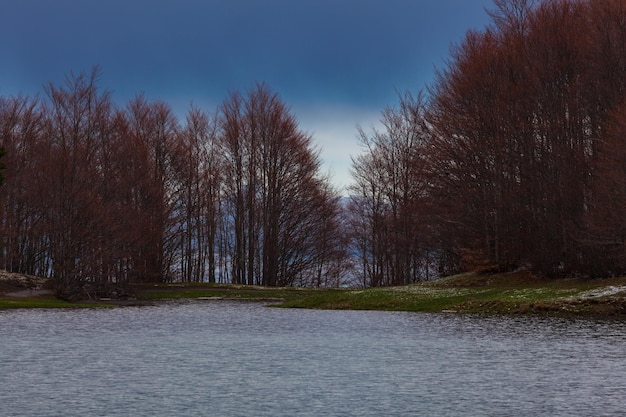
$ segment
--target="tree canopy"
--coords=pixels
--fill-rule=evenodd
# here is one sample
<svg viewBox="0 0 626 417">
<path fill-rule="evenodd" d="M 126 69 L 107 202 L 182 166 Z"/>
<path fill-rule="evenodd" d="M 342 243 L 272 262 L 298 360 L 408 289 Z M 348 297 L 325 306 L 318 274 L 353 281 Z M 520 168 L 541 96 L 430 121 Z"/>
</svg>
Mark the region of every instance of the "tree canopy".
<svg viewBox="0 0 626 417">
<path fill-rule="evenodd" d="M 314 285 L 312 277 L 338 263 L 338 255 L 328 256 L 338 234 L 327 229 L 336 224 L 338 199 L 327 178 L 320 174 L 320 161 L 309 136 L 298 128 L 297 122 L 284 103 L 265 85 L 258 85 L 247 94 L 233 93 L 213 115 L 191 107 L 183 126 L 165 102 L 149 102 L 140 94 L 122 109 L 112 103 L 109 92 L 98 89 L 99 67 L 88 74 L 69 75 L 63 85 L 47 85 L 43 100 L 18 97 L 4 99 L 0 108 L 0 144 L 8 150 L 6 183 L 0 199 L 0 267 L 12 271 L 53 277 L 58 295 L 69 300 L 122 289 L 131 282 L 229 282 L 270 285 Z"/>
<path fill-rule="evenodd" d="M 626 268 L 623 212 L 625 179 L 624 95 L 626 83 L 626 4 L 618 0 L 597 1 L 587 0 L 496 0 L 490 13 L 493 23 L 483 31 L 469 31 L 461 43 L 453 47 L 448 65 L 438 72 L 415 118 L 407 112 L 407 102 L 401 99 L 399 109 L 383 112 L 382 122 L 386 132 L 366 136 L 367 152 L 353 161 L 357 187 L 370 203 L 360 219 L 369 215 L 367 231 L 373 238 L 365 264 L 385 265 L 384 254 L 375 255 L 377 246 L 387 251 L 397 204 L 386 189 L 396 193 L 403 188 L 394 182 L 400 169 L 408 164 L 413 175 L 409 183 L 421 190 L 403 204 L 412 217 L 412 240 L 427 242 L 428 253 L 438 253 L 439 268 L 506 270 L 527 267 L 540 274 L 551 275 L 581 273 L 593 276 L 620 273 Z M 411 161 L 384 162 L 389 149 L 397 146 L 398 127 L 389 123 L 390 115 L 406 122 L 422 138 L 401 154 Z M 390 264 L 371 276 L 394 276 L 398 268 Z"/>
<path fill-rule="evenodd" d="M 258 84 L 245 92 L 232 92 L 212 113 L 191 107 L 182 123 L 166 102 L 146 100 L 141 94 L 120 108 L 98 85 L 100 70 L 69 76 L 62 85 L 48 84 L 43 98 L 5 97 L 0 100 L 0 147 L 6 151 L 3 189 L 0 195 L 0 268 L 54 278 L 58 295 L 72 299 L 124 288 L 130 282 L 225 282 L 266 285 L 402 285 L 462 270 L 499 271 L 527 268 L 540 275 L 583 274 L 594 277 L 626 272 L 626 224 L 622 212 L 626 204 L 626 5 L 622 0 L 494 0 L 490 25 L 481 31 L 472 30 L 453 48 L 449 61 L 426 91 L 400 95 L 398 104 L 382 110 L 380 129 L 358 131 L 364 153 L 352 156 L 353 180 L 349 197 L 343 200 L 320 169 L 321 160 L 310 135 L 299 128 L 295 115 L 266 84 Z"/>
</svg>

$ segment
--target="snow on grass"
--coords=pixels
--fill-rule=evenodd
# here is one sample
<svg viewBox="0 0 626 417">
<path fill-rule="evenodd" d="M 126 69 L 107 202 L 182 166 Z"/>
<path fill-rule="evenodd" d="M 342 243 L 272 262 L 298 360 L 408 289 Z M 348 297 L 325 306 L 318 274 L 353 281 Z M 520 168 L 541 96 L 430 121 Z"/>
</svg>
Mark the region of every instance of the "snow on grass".
<svg viewBox="0 0 626 417">
<path fill-rule="evenodd" d="M 578 290 L 574 289 L 559 289 L 557 290 L 549 288 L 528 288 L 524 289 L 509 290 L 504 293 L 508 295 L 508 298 L 515 300 L 532 300 L 546 298 L 556 298 L 570 296 Z"/>
<path fill-rule="evenodd" d="M 484 291 L 477 291 L 476 289 L 447 287 L 440 287 L 420 285 L 408 285 L 410 286 L 391 287 L 387 288 L 386 291 L 397 292 L 402 292 L 414 295 L 419 295 L 432 297 L 433 296 L 447 297 L 468 295 L 469 294 L 475 294 Z"/>
<path fill-rule="evenodd" d="M 615 296 L 618 295 L 622 296 L 626 296 L 626 286 L 609 286 L 607 287 L 597 288 L 583 292 L 578 295 L 579 298 L 584 299 Z"/>
</svg>

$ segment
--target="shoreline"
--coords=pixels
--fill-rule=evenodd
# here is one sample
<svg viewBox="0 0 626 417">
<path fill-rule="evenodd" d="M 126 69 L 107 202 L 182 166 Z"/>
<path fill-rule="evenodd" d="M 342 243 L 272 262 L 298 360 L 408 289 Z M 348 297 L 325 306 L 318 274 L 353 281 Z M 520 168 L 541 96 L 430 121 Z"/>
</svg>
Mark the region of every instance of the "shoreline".
<svg viewBox="0 0 626 417">
<path fill-rule="evenodd" d="M 282 288 L 218 284 L 139 284 L 133 286 L 134 297 L 124 299 L 103 298 L 76 303 L 71 303 L 56 299 L 50 289 L 43 286 L 27 288 L 6 284 L 6 279 L 0 289 L 0 309 L 25 308 L 84 308 L 117 307 L 136 305 L 153 305 L 166 300 L 184 300 L 211 301 L 230 300 L 266 302 L 274 308 L 297 308 L 339 310 L 366 310 L 432 312 L 451 314 L 474 314 L 519 316 L 532 315 L 591 318 L 609 318 L 626 319 L 626 277 L 603 279 L 568 278 L 548 280 L 534 277 L 527 271 L 497 274 L 485 274 L 467 273 L 445 278 L 403 286 L 359 289 L 316 288 Z"/>
</svg>

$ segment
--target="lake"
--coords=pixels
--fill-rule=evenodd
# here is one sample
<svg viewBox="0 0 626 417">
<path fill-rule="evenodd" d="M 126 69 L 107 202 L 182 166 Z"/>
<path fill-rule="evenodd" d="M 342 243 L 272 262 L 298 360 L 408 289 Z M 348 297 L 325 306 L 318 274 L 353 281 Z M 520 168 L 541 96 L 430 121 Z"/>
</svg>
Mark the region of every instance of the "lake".
<svg viewBox="0 0 626 417">
<path fill-rule="evenodd" d="M 268 308 L 259 303 L 216 301 L 169 302 L 158 306 L 84 310 L 17 310 L 0 312 L 0 416 L 405 416 L 412 415 L 435 416 L 622 416 L 626 409 L 626 322 L 515 317 L 484 317 L 469 315 L 401 313 L 361 311 L 317 311 Z"/>
</svg>

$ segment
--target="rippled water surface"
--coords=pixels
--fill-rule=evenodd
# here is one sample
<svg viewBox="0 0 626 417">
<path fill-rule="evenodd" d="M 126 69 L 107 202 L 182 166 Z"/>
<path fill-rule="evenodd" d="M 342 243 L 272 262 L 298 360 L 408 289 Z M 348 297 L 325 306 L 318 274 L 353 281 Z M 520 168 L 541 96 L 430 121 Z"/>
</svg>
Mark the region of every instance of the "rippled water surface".
<svg viewBox="0 0 626 417">
<path fill-rule="evenodd" d="M 489 318 L 473 316 L 376 312 L 289 310 L 267 308 L 255 303 L 213 302 L 187 302 L 148 307 L 101 310 L 25 310 L 0 312 L 0 416 L 445 416 L 518 416 L 539 415 L 562 416 L 622 416 L 626 407 L 626 326 L 625 322 L 520 318 Z"/>
</svg>

